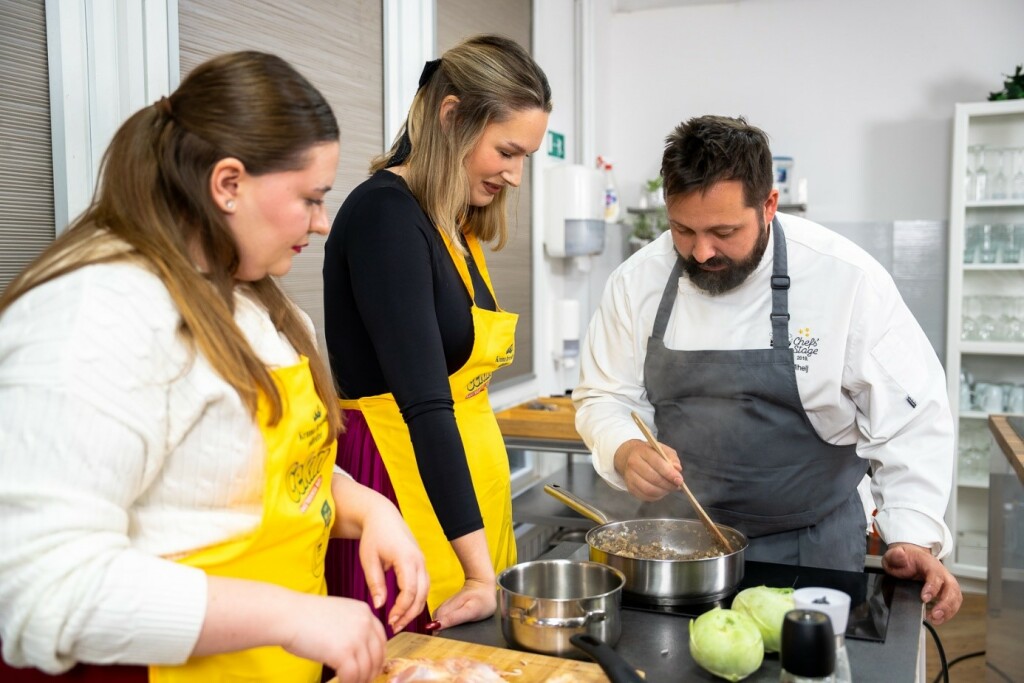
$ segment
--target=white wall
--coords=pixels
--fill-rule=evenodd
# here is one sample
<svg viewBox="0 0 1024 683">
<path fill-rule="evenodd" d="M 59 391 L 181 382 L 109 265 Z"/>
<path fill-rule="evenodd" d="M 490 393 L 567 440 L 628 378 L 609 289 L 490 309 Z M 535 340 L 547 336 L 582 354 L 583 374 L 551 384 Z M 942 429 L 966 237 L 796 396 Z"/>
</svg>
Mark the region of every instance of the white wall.
<svg viewBox="0 0 1024 683">
<path fill-rule="evenodd" d="M 1002 86 L 1002 76 L 1024 61 L 1024 1 L 1010 0 L 746 0 L 729 3 L 661 9 L 609 16 L 607 82 L 611 90 L 603 108 L 609 152 L 616 161 L 626 201 L 636 200 L 640 181 L 657 174 L 664 137 L 681 120 L 704 113 L 741 115 L 770 134 L 774 153 L 795 157 L 795 176 L 808 178 L 810 217 L 817 220 L 943 219 L 947 218 L 953 103 L 982 100 Z"/>
</svg>

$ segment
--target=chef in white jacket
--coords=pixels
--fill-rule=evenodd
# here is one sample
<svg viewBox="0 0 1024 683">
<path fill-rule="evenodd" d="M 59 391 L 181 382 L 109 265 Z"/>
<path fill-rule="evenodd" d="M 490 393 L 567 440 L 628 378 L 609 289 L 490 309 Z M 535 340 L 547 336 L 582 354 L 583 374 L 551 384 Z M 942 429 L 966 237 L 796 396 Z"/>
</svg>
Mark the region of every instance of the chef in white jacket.
<svg viewBox="0 0 1024 683">
<path fill-rule="evenodd" d="M 963 599 L 957 582 L 940 561 L 951 549 L 951 535 L 942 518 L 950 495 L 954 457 L 953 427 L 942 368 L 928 340 L 899 295 L 890 275 L 869 255 L 845 239 L 808 220 L 776 213 L 779 193 L 772 188 L 772 162 L 766 134 L 741 119 L 707 116 L 683 123 L 668 137 L 662 167 L 670 230 L 614 270 L 589 328 L 581 355 L 581 381 L 574 393 L 577 429 L 594 454 L 595 469 L 611 484 L 645 501 L 659 500 L 684 480 L 715 521 L 735 527 L 750 537 L 747 559 L 862 571 L 866 547 L 864 507 L 856 487 L 868 472 L 877 509 L 876 526 L 889 547 L 882 564 L 894 576 L 924 580 L 922 595 L 934 624 L 954 616 Z M 651 425 L 673 464 L 661 460 L 631 420 L 633 410 Z"/>
</svg>

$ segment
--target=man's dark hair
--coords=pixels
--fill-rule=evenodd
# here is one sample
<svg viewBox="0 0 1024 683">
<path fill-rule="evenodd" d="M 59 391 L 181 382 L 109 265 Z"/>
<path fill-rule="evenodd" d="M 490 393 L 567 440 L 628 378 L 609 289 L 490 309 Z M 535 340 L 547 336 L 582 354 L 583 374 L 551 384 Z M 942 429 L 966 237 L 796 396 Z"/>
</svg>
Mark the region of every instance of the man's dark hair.
<svg viewBox="0 0 1024 683">
<path fill-rule="evenodd" d="M 745 205 L 755 208 L 767 198 L 773 186 L 772 159 L 767 136 L 762 130 L 748 124 L 745 119 L 709 115 L 691 119 L 679 125 L 667 138 L 661 169 L 665 198 L 696 191 L 705 192 L 718 182 L 736 180 L 743 184 Z"/>
</svg>

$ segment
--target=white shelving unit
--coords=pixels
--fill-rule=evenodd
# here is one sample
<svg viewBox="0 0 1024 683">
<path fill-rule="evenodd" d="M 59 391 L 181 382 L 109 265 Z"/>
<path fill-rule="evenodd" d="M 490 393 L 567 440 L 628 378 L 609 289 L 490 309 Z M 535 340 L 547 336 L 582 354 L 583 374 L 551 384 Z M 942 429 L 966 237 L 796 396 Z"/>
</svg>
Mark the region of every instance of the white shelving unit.
<svg viewBox="0 0 1024 683">
<path fill-rule="evenodd" d="M 976 382 L 1024 384 L 1024 342 L 962 340 L 964 297 L 987 296 L 1024 297 L 1024 263 L 964 263 L 967 226 L 977 224 L 1024 224 L 1024 198 L 967 201 L 965 183 L 968 165 L 968 147 L 981 144 L 998 147 L 1024 147 L 1024 100 L 1009 101 L 958 104 L 955 111 L 952 168 L 949 257 L 949 282 L 946 367 L 950 405 L 957 419 L 957 443 L 962 444 L 961 437 L 983 430 L 987 434 L 987 413 L 968 405 L 961 405 L 961 374 L 970 372 Z M 982 580 L 986 579 L 987 547 L 988 486 L 987 465 L 984 473 L 967 476 L 959 467 L 965 454 L 958 446 L 958 462 L 947 519 L 956 544 L 950 563 L 952 572 L 963 580 Z M 988 168 L 989 183 L 995 174 L 996 168 Z"/>
</svg>

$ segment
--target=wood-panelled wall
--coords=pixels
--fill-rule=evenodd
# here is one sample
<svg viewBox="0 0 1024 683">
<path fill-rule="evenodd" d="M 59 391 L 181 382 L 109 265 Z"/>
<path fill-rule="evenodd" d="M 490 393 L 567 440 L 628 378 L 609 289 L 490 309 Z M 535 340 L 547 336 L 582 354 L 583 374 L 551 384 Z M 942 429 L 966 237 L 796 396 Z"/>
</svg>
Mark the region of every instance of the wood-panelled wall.
<svg viewBox="0 0 1024 683">
<path fill-rule="evenodd" d="M 501 308 L 520 315 L 516 333 L 516 356 L 513 365 L 495 374 L 494 386 L 516 382 L 533 376 L 534 351 L 533 345 L 532 242 L 532 209 L 531 194 L 532 180 L 527 160 L 520 189 L 509 198 L 510 241 L 501 252 L 486 251 L 487 262 Z M 465 38 L 479 33 L 496 33 L 514 40 L 531 52 L 532 18 L 532 4 L 530 0 L 503 0 L 499 2 L 481 2 L 477 0 L 437 0 L 437 49 L 439 55 Z"/>
<path fill-rule="evenodd" d="M 21 2 L 3 0 L 0 4 L 0 75 L 4 83 L 0 89 L 0 224 L 0 294 L 26 265 L 54 240 L 55 226 L 46 28 L 43 1 Z"/>
<path fill-rule="evenodd" d="M 287 60 L 323 93 L 333 108 L 341 129 L 341 158 L 333 189 L 327 196 L 327 214 L 332 221 L 347 194 L 368 176 L 369 160 L 383 150 L 383 87 L 382 10 L 380 0 L 305 0 L 301 3 L 266 0 L 179 0 L 180 63 L 182 76 L 207 59 L 221 53 L 250 49 L 274 53 Z M 293 268 L 281 281 L 287 294 L 311 316 L 319 337 L 321 349 L 326 350 L 324 338 L 322 270 L 324 237 L 311 236 L 312 247 L 295 258 Z"/>
</svg>

